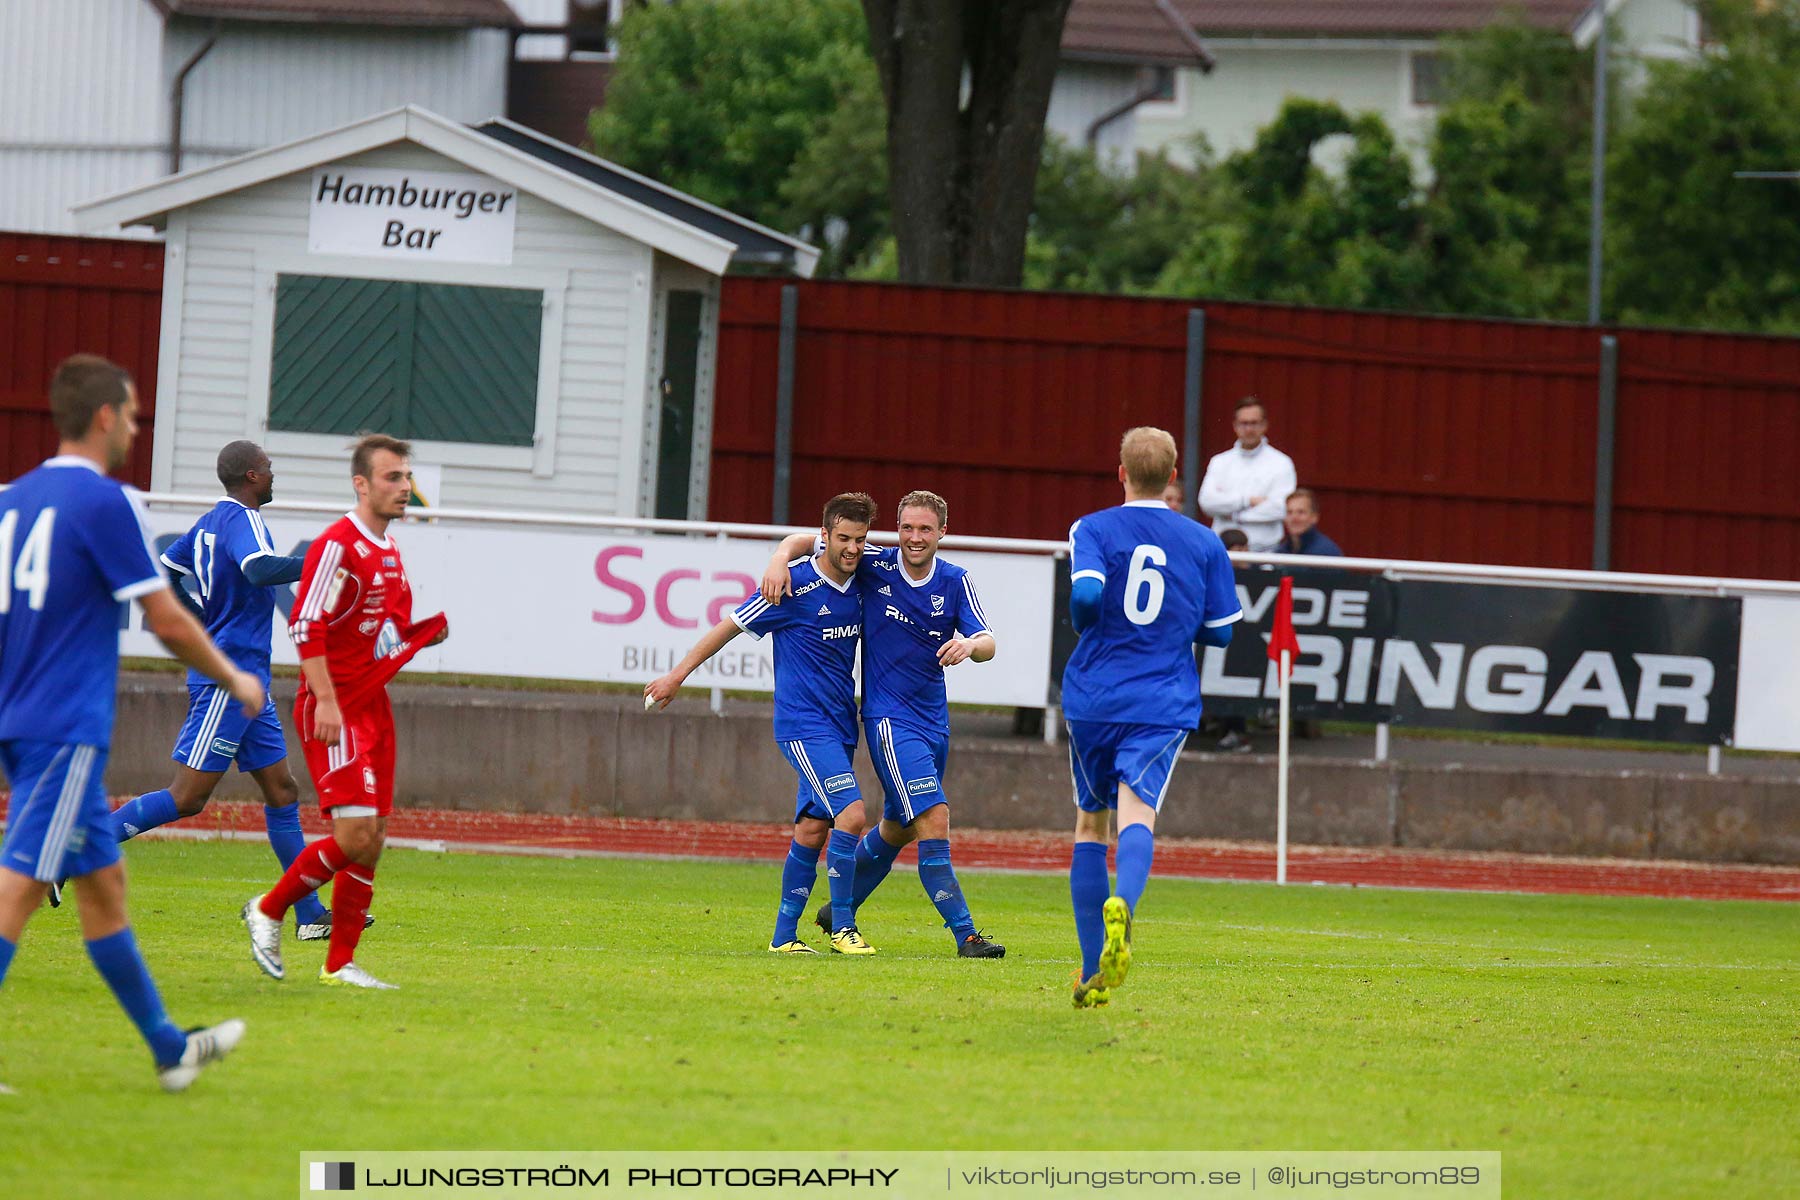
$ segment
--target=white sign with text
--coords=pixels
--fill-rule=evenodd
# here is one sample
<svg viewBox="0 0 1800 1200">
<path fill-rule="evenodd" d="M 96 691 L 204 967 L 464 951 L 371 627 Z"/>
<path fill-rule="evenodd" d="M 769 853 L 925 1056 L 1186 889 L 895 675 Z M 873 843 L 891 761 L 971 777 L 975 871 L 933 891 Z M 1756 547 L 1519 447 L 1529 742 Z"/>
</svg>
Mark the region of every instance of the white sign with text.
<svg viewBox="0 0 1800 1200">
<path fill-rule="evenodd" d="M 326 165 L 312 172 L 309 206 L 309 249 L 311 253 L 440 262 L 464 262 L 510 265 L 513 258 L 515 223 L 519 200 L 517 190 L 485 175 Z"/>
<path fill-rule="evenodd" d="M 444 524 L 395 526 L 415 600 L 415 618 L 443 609 L 450 620 L 450 639 L 416 657 L 407 672 L 434 672 L 624 683 L 646 683 L 671 669 L 693 643 L 752 592 L 774 547 L 763 541 L 669 536 L 621 536 L 596 531 L 536 531 Z M 1048 557 L 959 552 L 945 557 L 969 569 L 996 634 L 999 654 L 991 664 L 959 664 L 946 675 L 951 702 L 1043 708 L 1050 668 L 1054 561 Z M 772 643 L 740 635 L 690 677 L 689 687 L 768 692 L 773 688 Z M 297 554 L 327 521 L 270 510 L 265 518 L 278 553 Z M 187 510 L 152 510 L 150 521 L 160 547 L 184 532 L 200 514 Z M 283 587 L 273 628 L 276 663 L 297 662 L 285 628 L 292 589 Z M 167 656 L 143 629 L 136 607 L 120 647 L 128 655 Z"/>
</svg>

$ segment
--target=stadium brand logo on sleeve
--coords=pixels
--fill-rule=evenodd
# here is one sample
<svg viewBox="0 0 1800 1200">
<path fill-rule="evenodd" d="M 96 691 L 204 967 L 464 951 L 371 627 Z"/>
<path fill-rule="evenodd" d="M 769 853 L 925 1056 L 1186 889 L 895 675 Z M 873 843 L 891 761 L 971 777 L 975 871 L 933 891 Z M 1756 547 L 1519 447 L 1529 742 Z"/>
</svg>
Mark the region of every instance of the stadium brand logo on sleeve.
<svg viewBox="0 0 1800 1200">
<path fill-rule="evenodd" d="M 310 1162 L 310 1191 L 332 1191 L 355 1190 L 355 1165 L 351 1162 Z"/>
<path fill-rule="evenodd" d="M 794 590 L 793 594 L 796 598 L 805 595 L 819 587 L 823 584 L 824 579 L 815 579 L 814 581 Z"/>
<path fill-rule="evenodd" d="M 832 793 L 846 789 L 854 784 L 854 776 L 850 773 L 844 773 L 829 778 L 823 781 L 823 790 L 827 793 Z"/>
<path fill-rule="evenodd" d="M 938 784 L 936 778 L 924 778 L 906 781 L 906 790 L 909 795 L 916 795 L 934 792 L 938 790 Z"/>
</svg>

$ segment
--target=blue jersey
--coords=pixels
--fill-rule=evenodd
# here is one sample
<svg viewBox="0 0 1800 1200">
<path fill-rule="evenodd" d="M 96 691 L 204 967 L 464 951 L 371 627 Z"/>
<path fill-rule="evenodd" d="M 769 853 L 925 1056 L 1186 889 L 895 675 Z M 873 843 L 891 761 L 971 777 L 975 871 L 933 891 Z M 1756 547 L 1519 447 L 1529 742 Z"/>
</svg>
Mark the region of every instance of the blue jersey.
<svg viewBox="0 0 1800 1200">
<path fill-rule="evenodd" d="M 1071 528 L 1071 582 L 1095 578 L 1104 584 L 1099 618 L 1081 636 L 1063 676 L 1063 706 L 1067 719 L 1191 729 L 1197 724 L 1201 709 L 1194 645 L 1200 630 L 1229 624 L 1242 618 L 1232 564 L 1216 533 L 1167 507 L 1159 500 L 1144 500 L 1090 514 Z"/>
<path fill-rule="evenodd" d="M 276 554 L 260 513 L 226 496 L 162 554 L 162 563 L 196 580 L 205 617 L 205 627 L 215 644 L 240 668 L 257 675 L 268 686 L 275 599 L 272 587 L 252 585 L 243 575 L 244 566 L 255 559 Z M 205 685 L 213 682 L 210 677 L 190 669 L 189 683 Z"/>
<path fill-rule="evenodd" d="M 91 461 L 74 455 L 52 458 L 0 493 L 0 741 L 24 739 L 108 747 L 114 718 L 122 603 L 168 585 L 155 563 L 137 494 L 104 475 Z"/>
<path fill-rule="evenodd" d="M 774 736 L 777 741 L 832 738 L 849 747 L 857 742 L 854 670 L 863 621 L 862 590 L 855 576 L 840 587 L 822 574 L 810 558 L 789 564 L 793 594 L 774 606 L 754 594 L 732 612 L 732 620 L 754 637 L 774 634 Z"/>
<path fill-rule="evenodd" d="M 897 546 L 866 550 L 857 575 L 863 589 L 866 616 L 863 713 L 866 718 L 888 718 L 946 734 L 949 728 L 944 670 L 937 658 L 938 649 L 956 633 L 966 637 L 991 631 L 965 569 L 935 557 L 927 579 L 915 582 L 905 570 Z"/>
</svg>

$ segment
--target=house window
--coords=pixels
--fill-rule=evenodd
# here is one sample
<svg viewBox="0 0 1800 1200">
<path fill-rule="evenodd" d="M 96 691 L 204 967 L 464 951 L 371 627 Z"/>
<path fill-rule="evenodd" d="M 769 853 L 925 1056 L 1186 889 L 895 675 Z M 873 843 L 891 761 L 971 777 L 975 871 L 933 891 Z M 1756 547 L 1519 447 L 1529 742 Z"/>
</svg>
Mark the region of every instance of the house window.
<svg viewBox="0 0 1800 1200">
<path fill-rule="evenodd" d="M 1415 106 L 1426 107 L 1437 106 L 1442 100 L 1442 58 L 1437 52 L 1415 52 L 1410 55 L 1410 101 Z"/>
<path fill-rule="evenodd" d="M 572 0 L 569 11 L 570 42 L 570 57 L 610 56 L 616 53 L 615 27 L 623 17 L 624 0 Z"/>
<path fill-rule="evenodd" d="M 343 436 L 372 429 L 411 439 L 507 446 L 531 446 L 535 434 L 543 293 L 532 290 L 282 274 L 278 278 L 271 358 L 269 429 Z"/>
</svg>

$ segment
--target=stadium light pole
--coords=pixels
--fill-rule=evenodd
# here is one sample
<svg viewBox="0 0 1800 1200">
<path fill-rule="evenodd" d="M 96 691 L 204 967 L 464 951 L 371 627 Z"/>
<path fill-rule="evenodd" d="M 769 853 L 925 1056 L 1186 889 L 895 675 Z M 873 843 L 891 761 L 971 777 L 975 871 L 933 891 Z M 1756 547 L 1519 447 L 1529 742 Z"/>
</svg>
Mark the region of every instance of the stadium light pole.
<svg viewBox="0 0 1800 1200">
<path fill-rule="evenodd" d="M 1590 253 L 1588 289 L 1588 323 L 1597 325 L 1601 319 L 1601 295 L 1603 264 L 1603 245 L 1607 116 L 1608 34 L 1605 0 L 1597 0 L 1593 7 L 1597 22 L 1594 58 L 1593 115 L 1591 145 Z"/>
</svg>

